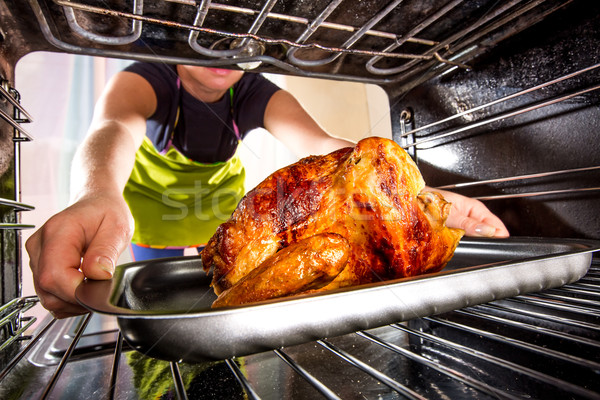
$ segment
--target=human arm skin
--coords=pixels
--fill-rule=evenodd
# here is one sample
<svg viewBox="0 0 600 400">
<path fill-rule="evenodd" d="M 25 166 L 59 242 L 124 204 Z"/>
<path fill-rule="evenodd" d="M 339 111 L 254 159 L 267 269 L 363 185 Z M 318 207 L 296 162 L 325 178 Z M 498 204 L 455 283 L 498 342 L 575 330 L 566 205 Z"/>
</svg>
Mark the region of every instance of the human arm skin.
<svg viewBox="0 0 600 400">
<path fill-rule="evenodd" d="M 509 236 L 509 232 L 502 221 L 487 208 L 481 201 L 452 192 L 427 187 L 425 190 L 439 192 L 443 196 L 445 200 L 453 204 L 446 222 L 447 227 L 464 229 L 466 236 L 478 237 L 497 237 L 501 238 Z"/>
<path fill-rule="evenodd" d="M 128 244 L 133 231 L 133 221 L 127 205 L 123 198 L 122 193 L 133 166 L 136 151 L 144 138 L 146 126 L 146 118 L 151 115 L 156 107 L 156 96 L 147 81 L 134 73 L 120 72 L 110 81 L 95 107 L 94 116 L 86 137 L 76 153 L 72 167 L 71 205 L 51 218 L 26 241 L 35 288 L 42 305 L 59 318 L 80 314 L 87 311 L 77 303 L 74 294 L 75 290 L 85 277 L 96 279 L 107 279 L 111 277 L 118 257 Z"/>
<path fill-rule="evenodd" d="M 275 137 L 279 140 L 299 158 L 305 157 L 309 155 L 315 155 L 326 154 L 343 147 L 353 147 L 356 143 L 349 140 L 335 137 L 329 134 L 321 128 L 319 124 L 309 115 L 295 98 L 288 92 L 284 90 L 280 90 L 275 92 L 269 101 L 264 116 L 264 124 L 266 129 Z"/>
</svg>

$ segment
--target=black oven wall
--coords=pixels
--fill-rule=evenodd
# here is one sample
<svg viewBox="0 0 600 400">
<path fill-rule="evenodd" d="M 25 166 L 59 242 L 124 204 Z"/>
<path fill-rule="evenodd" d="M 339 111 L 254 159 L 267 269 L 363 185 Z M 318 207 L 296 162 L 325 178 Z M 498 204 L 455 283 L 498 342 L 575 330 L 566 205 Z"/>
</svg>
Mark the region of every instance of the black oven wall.
<svg viewBox="0 0 600 400">
<path fill-rule="evenodd" d="M 459 70 L 436 79 L 411 91 L 404 97 L 392 99 L 392 119 L 395 140 L 422 143 L 409 148 L 416 156 L 427 183 L 432 186 L 439 186 L 500 178 L 511 178 L 506 182 L 482 184 L 453 189 L 467 195 L 483 198 L 487 206 L 501 217 L 513 235 L 555 237 L 600 238 L 600 206 L 598 184 L 600 180 L 600 142 L 597 137 L 600 124 L 600 68 L 592 68 L 600 62 L 598 43 L 600 32 L 600 5 L 580 2 L 572 7 L 559 11 L 540 23 L 512 38 L 470 65 L 472 70 Z M 406 139 L 401 138 L 400 119 L 403 111 L 412 110 L 412 120 L 405 131 L 414 130 L 456 114 L 539 85 L 544 87 L 461 116 L 449 122 L 418 131 Z M 568 171 L 547 176 L 523 179 L 512 177 L 556 171 Z M 586 69 L 590 69 L 567 79 L 566 75 Z M 545 84 L 562 77 L 559 82 L 549 85 Z"/>
</svg>

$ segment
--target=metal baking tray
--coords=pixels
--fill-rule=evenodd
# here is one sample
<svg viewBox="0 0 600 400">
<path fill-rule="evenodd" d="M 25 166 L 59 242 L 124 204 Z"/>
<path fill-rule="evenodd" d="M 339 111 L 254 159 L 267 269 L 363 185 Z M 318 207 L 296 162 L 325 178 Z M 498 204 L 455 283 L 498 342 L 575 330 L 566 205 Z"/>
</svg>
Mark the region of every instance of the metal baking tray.
<svg viewBox="0 0 600 400">
<path fill-rule="evenodd" d="M 216 297 L 209 285 L 212 277 L 204 273 L 199 256 L 161 259 L 125 264 L 118 267 L 113 279 L 105 281 L 85 280 L 76 290 L 77 300 L 91 311 L 116 316 L 124 338 L 134 348 L 152 357 L 171 361 L 200 362 L 240 356 L 297 344 L 445 312 L 498 299 L 560 286 L 577 280 L 585 275 L 591 263 L 593 251 L 600 249 L 600 241 L 517 237 L 504 239 L 462 239 L 451 261 L 441 272 L 333 291 L 316 295 L 306 295 L 229 308 L 211 309 L 210 305 Z"/>
</svg>

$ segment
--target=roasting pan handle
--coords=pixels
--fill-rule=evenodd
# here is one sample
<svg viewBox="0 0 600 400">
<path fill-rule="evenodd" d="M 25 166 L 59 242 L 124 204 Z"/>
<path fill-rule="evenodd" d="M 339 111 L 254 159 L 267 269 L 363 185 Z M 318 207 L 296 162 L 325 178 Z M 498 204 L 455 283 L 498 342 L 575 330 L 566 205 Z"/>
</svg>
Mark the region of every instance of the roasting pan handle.
<svg viewBox="0 0 600 400">
<path fill-rule="evenodd" d="M 129 308 L 116 305 L 113 302 L 113 294 L 116 293 L 116 289 L 118 282 L 113 279 L 107 280 L 94 280 L 86 278 L 76 289 L 75 296 L 78 302 L 84 307 L 93 312 L 112 315 L 116 316 L 139 315 L 139 311 L 135 311 Z"/>
<path fill-rule="evenodd" d="M 174 314 L 182 315 L 187 312 L 194 315 L 210 310 L 210 306 L 216 297 L 210 287 L 212 275 L 204 272 L 200 256 L 180 256 L 134 262 L 118 265 L 112 278 L 108 280 L 95 280 L 87 278 L 78 286 L 75 292 L 75 297 L 80 304 L 91 311 L 121 317 L 163 317 Z M 195 304 L 176 310 L 169 308 L 159 309 L 147 307 L 147 303 L 157 304 L 156 297 L 167 288 L 172 288 L 172 292 L 185 289 L 186 285 L 202 286 L 207 288 L 204 294 L 198 292 L 198 299 L 192 299 Z M 190 282 L 188 277 L 193 275 L 195 279 Z"/>
</svg>

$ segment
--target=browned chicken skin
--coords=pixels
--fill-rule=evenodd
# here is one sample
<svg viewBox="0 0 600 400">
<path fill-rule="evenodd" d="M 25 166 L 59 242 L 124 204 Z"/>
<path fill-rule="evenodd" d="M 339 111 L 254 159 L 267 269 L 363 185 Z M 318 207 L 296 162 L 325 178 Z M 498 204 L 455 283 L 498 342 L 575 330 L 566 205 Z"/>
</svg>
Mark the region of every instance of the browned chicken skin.
<svg viewBox="0 0 600 400">
<path fill-rule="evenodd" d="M 328 284 L 343 270 L 346 265 L 350 251 L 350 246 L 347 240 L 340 235 L 332 233 L 325 233 L 312 236 L 291 244 L 267 259 L 231 287 L 220 294 L 212 307 L 218 307 L 249 303 L 270 298 L 276 298 L 319 289 Z"/>
<path fill-rule="evenodd" d="M 445 221 L 451 206 L 438 193 L 422 191 L 425 184 L 417 167 L 405 151 L 390 139 L 368 138 L 360 141 L 354 148 L 345 148 L 323 156 L 308 157 L 275 172 L 244 197 L 230 219 L 219 227 L 201 255 L 205 270 L 213 269 L 213 288 L 219 297 L 212 306 L 235 305 L 303 293 L 314 292 L 417 275 L 442 269 L 452 256 L 464 231 L 445 227 Z"/>
</svg>

